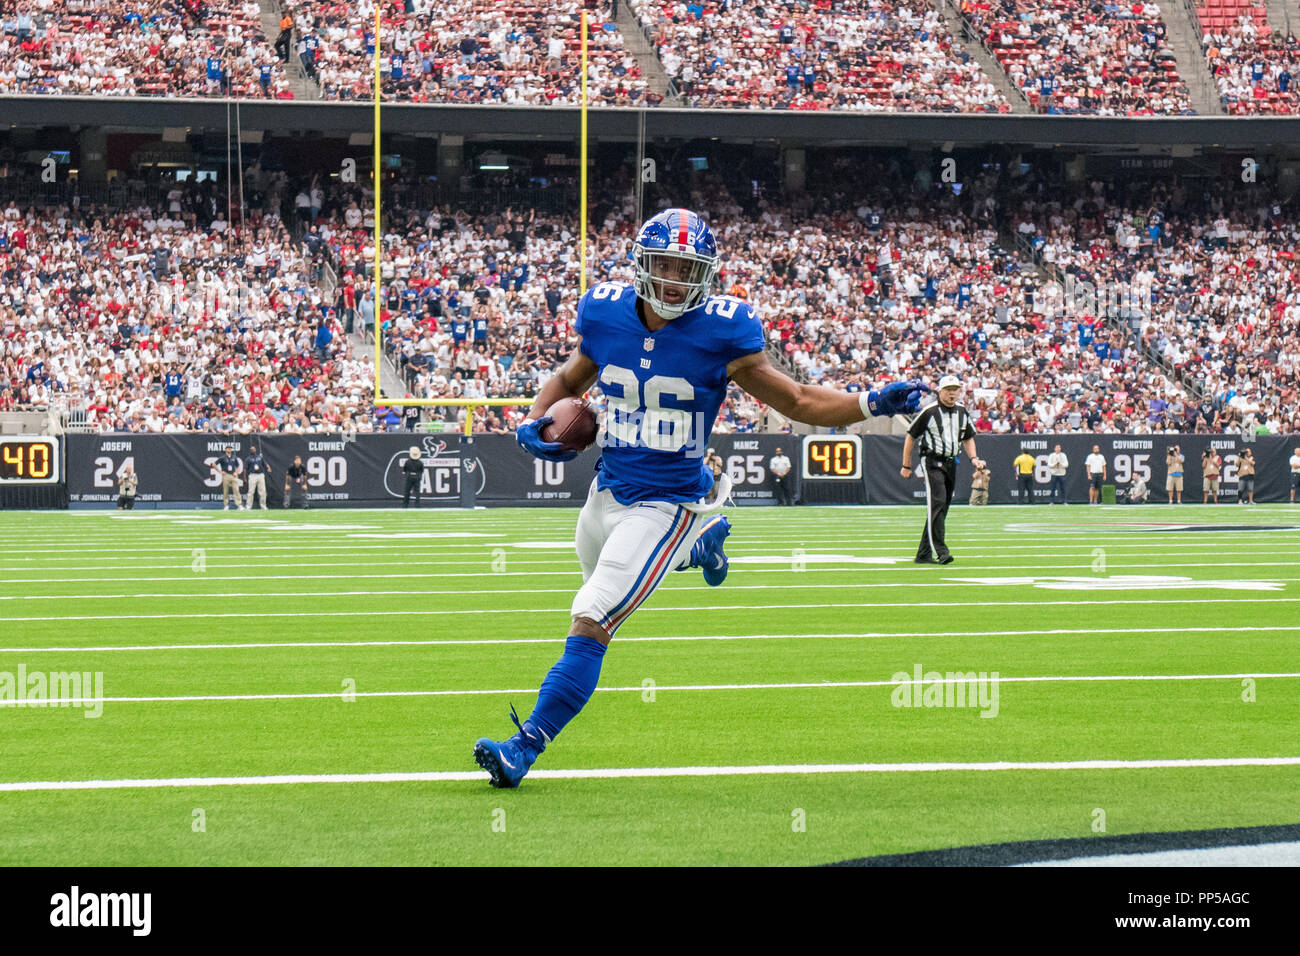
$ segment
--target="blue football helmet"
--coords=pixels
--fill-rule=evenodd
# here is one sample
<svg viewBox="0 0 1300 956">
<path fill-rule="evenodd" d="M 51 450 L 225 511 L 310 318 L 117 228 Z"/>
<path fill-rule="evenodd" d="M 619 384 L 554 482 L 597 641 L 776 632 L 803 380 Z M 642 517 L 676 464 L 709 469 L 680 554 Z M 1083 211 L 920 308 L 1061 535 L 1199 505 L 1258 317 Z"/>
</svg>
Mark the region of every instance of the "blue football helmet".
<svg viewBox="0 0 1300 956">
<path fill-rule="evenodd" d="M 710 293 L 721 264 L 713 234 L 707 224 L 695 213 L 685 209 L 675 208 L 659 212 L 642 225 L 633 246 L 633 257 L 635 270 L 634 291 L 659 315 L 667 319 L 673 319 L 701 305 Z"/>
</svg>

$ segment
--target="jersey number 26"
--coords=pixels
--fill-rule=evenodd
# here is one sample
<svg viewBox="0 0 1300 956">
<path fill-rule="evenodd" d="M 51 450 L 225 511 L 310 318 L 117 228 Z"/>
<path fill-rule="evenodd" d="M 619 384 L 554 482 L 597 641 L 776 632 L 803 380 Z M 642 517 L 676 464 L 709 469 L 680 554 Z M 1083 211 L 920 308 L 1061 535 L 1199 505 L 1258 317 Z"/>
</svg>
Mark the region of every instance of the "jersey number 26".
<svg viewBox="0 0 1300 956">
<path fill-rule="evenodd" d="M 610 444 L 626 446 L 643 446 L 658 451 L 677 452 L 691 439 L 691 412 L 684 409 L 666 408 L 660 403 L 663 396 L 670 396 L 680 402 L 690 402 L 694 397 L 694 387 L 685 378 L 656 375 L 641 383 L 632 369 L 607 364 L 600 372 L 599 381 L 608 398 L 610 413 L 607 422 L 607 435 Z"/>
</svg>

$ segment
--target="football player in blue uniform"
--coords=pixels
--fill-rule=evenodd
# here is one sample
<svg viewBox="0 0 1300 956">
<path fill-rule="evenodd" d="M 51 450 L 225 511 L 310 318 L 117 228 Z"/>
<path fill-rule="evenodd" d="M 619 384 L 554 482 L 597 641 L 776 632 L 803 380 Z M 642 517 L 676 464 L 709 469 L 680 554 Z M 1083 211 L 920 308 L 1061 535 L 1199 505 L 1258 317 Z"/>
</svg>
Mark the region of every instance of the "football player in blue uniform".
<svg viewBox="0 0 1300 956">
<path fill-rule="evenodd" d="M 601 457 L 577 526 L 576 547 L 585 582 L 571 605 L 572 624 L 563 655 L 543 680 L 535 708 L 523 724 L 510 709 L 518 732 L 505 741 L 478 739 L 473 754 L 495 787 L 516 787 L 545 747 L 584 706 L 597 686 L 603 656 L 618 628 L 648 598 L 669 571 L 680 566 L 701 567 L 709 584 L 720 584 L 728 569 L 722 547 L 730 526 L 720 513 L 731 487 L 725 472 L 715 490 L 712 472 L 704 463 L 707 441 L 730 380 L 786 417 L 813 425 L 846 426 L 869 416 L 916 412 L 926 387 L 917 381 L 898 382 L 870 392 L 846 393 L 793 381 L 768 361 L 762 324 L 744 299 L 709 294 L 721 263 L 710 228 L 697 214 L 670 208 L 644 223 L 633 245 L 634 283 L 603 282 L 593 287 L 579 301 L 575 329 L 581 341 L 562 368 L 541 389 L 529 416 L 516 432 L 519 443 L 534 456 L 553 461 L 570 461 L 576 453 L 542 439 L 546 410 L 565 397 L 581 397 L 598 382 L 609 403 Z"/>
</svg>

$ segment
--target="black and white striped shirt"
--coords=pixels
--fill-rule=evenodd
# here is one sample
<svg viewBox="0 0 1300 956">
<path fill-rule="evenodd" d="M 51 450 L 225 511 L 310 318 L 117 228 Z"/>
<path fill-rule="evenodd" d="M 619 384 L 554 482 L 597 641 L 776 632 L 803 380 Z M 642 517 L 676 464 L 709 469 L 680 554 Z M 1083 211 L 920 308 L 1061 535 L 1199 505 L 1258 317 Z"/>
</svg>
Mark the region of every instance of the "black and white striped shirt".
<svg viewBox="0 0 1300 956">
<path fill-rule="evenodd" d="M 960 402 L 949 408 L 936 401 L 921 411 L 908 429 L 909 433 L 917 443 L 920 454 L 950 459 L 958 455 L 965 440 L 974 438 L 976 434 L 968 412 Z"/>
</svg>

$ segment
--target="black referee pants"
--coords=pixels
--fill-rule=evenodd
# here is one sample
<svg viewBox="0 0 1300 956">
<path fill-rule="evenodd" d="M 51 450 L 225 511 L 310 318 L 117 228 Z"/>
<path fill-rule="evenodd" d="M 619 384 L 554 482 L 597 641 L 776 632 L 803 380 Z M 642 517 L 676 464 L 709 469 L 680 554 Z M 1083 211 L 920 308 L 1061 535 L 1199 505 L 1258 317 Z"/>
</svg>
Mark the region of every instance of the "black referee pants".
<svg viewBox="0 0 1300 956">
<path fill-rule="evenodd" d="M 403 507 L 406 508 L 410 506 L 410 502 L 412 491 L 415 493 L 415 507 L 419 509 L 421 496 L 420 479 L 420 475 L 412 476 L 408 475 L 405 480 L 405 491 L 403 501 Z"/>
<path fill-rule="evenodd" d="M 926 526 L 921 538 L 917 554 L 917 560 L 941 560 L 950 554 L 944 539 L 946 518 L 955 487 L 956 469 L 955 459 L 923 457 L 920 463 L 921 477 L 925 484 L 928 509 Z"/>
</svg>

